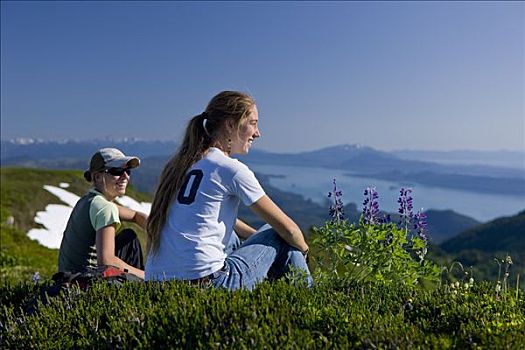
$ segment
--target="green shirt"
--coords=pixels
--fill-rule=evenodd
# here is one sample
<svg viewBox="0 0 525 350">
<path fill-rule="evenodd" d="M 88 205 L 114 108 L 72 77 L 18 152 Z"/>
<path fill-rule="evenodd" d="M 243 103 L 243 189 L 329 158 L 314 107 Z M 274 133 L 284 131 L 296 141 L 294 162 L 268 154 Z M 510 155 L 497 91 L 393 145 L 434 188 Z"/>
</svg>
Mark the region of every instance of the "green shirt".
<svg viewBox="0 0 525 350">
<path fill-rule="evenodd" d="M 108 225 L 115 225 L 116 231 L 121 226 L 118 209 L 115 203 L 108 201 L 97 189 L 92 189 L 78 201 L 73 210 L 69 218 L 62 240 L 59 254 L 58 265 L 58 270 L 64 272 L 84 272 L 91 269 L 96 269 L 97 265 L 96 238 L 96 231 Z"/>
</svg>

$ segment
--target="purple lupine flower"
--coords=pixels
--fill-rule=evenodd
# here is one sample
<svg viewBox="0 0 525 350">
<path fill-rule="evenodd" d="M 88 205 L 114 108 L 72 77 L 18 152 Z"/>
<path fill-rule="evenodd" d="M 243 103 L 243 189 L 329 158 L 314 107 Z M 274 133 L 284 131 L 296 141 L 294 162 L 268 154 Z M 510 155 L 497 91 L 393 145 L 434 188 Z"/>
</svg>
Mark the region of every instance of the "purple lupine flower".
<svg viewBox="0 0 525 350">
<path fill-rule="evenodd" d="M 34 273 L 32 277 L 32 280 L 35 285 L 39 283 L 40 279 L 40 275 L 38 271 Z"/>
<path fill-rule="evenodd" d="M 411 196 L 412 190 L 410 189 L 401 188 L 400 195 L 398 199 L 399 207 L 398 212 L 401 217 L 399 224 L 407 230 L 411 223 L 413 215 L 412 210 L 413 210 L 413 206 L 412 202 L 413 200 Z"/>
<path fill-rule="evenodd" d="M 387 224 L 391 222 L 391 218 L 390 214 L 386 214 L 381 220 L 381 223 Z"/>
<path fill-rule="evenodd" d="M 416 231 L 418 235 L 424 242 L 428 242 L 428 237 L 426 234 L 427 223 L 426 218 L 427 220 L 427 215 L 424 213 L 422 209 L 416 213 L 413 218 L 414 224 L 414 228 Z"/>
<path fill-rule="evenodd" d="M 334 204 L 331 205 L 329 209 L 329 215 L 332 217 L 333 221 L 339 221 L 343 219 L 344 215 L 344 206 L 342 200 L 342 191 L 337 189 L 336 180 L 334 177 L 333 182 L 333 191 L 329 193 L 328 197 L 330 198 L 333 196 L 334 200 Z"/>
<path fill-rule="evenodd" d="M 426 234 L 427 221 L 426 220 L 427 216 L 423 213 L 423 209 L 419 210 L 413 217 L 414 229 L 419 237 L 424 243 L 425 245 L 421 250 L 417 252 L 418 257 L 419 257 L 421 262 L 423 261 L 428 251 L 427 246 L 428 242 L 428 238 Z"/>
<path fill-rule="evenodd" d="M 379 205 L 377 200 L 379 196 L 375 188 L 376 187 L 368 187 L 364 192 L 365 199 L 363 203 L 363 213 L 364 223 L 373 225 L 381 222 L 378 216 L 379 214 Z"/>
</svg>

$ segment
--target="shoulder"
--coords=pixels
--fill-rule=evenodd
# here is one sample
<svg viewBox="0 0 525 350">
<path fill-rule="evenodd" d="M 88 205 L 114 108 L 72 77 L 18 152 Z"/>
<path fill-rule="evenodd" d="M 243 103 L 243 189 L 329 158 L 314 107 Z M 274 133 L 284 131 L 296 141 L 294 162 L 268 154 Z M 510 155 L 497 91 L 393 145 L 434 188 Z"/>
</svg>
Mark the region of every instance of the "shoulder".
<svg viewBox="0 0 525 350">
<path fill-rule="evenodd" d="M 112 224 L 117 224 L 117 229 L 120 224 L 119 212 L 118 208 L 116 204 L 112 202 L 107 200 L 104 196 L 100 194 L 95 196 L 92 201 L 90 207 L 89 214 L 91 223 L 93 227 L 96 231 L 103 227 Z"/>
<path fill-rule="evenodd" d="M 215 168 L 220 167 L 224 171 L 231 173 L 232 178 L 236 173 L 250 171 L 248 167 L 240 161 L 234 158 L 231 158 L 225 155 L 220 151 L 212 147 L 204 159 L 203 158 L 204 163 L 208 163 L 211 167 Z"/>
<path fill-rule="evenodd" d="M 118 208 L 116 204 L 107 200 L 103 195 L 99 194 L 95 194 L 92 199 L 90 207 L 90 211 L 92 212 L 109 211 L 118 211 Z"/>
</svg>

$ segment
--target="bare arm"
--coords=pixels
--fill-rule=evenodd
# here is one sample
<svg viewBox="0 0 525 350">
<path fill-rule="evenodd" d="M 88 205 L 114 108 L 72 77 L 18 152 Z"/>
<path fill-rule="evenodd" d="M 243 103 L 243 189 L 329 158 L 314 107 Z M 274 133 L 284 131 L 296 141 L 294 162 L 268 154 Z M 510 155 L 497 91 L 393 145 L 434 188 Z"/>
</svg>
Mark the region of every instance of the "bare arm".
<svg viewBox="0 0 525 350">
<path fill-rule="evenodd" d="M 144 213 L 137 211 L 118 205 L 117 206 L 119 211 L 119 215 L 120 219 L 124 221 L 133 222 L 137 224 L 146 231 L 146 229 L 148 215 Z"/>
<path fill-rule="evenodd" d="M 239 219 L 237 219 L 234 228 L 235 232 L 241 237 L 245 239 L 252 235 L 252 234 L 256 232 L 256 230 L 255 229 Z"/>
<path fill-rule="evenodd" d="M 297 248 L 303 253 L 308 251 L 308 246 L 300 229 L 295 223 L 295 222 L 288 217 L 267 195 L 265 195 L 249 207 L 266 222 L 271 225 L 284 240 L 292 246 Z"/>
<path fill-rule="evenodd" d="M 144 279 L 144 271 L 138 269 L 132 266 L 127 264 L 122 260 L 115 255 L 115 225 L 109 225 L 99 229 L 96 233 L 96 241 L 97 259 L 97 263 L 99 266 L 108 265 L 114 266 L 123 269 L 127 269 L 129 273 L 131 273 L 143 279 Z"/>
</svg>

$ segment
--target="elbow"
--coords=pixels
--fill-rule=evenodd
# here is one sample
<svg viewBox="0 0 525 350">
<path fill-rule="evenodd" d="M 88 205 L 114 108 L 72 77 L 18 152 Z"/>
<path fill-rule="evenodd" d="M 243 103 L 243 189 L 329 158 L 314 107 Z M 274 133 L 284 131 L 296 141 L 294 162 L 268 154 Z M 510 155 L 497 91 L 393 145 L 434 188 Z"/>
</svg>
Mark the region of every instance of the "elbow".
<svg viewBox="0 0 525 350">
<path fill-rule="evenodd" d="M 303 237 L 303 236 L 302 232 L 298 226 L 294 223 L 293 225 L 290 225 L 286 227 L 285 228 L 284 232 L 285 231 L 287 235 L 291 238 Z"/>
<path fill-rule="evenodd" d="M 99 257 L 98 256 L 97 262 L 99 266 L 114 266 L 117 264 L 115 263 L 116 257 L 113 255 L 103 255 Z"/>
</svg>

